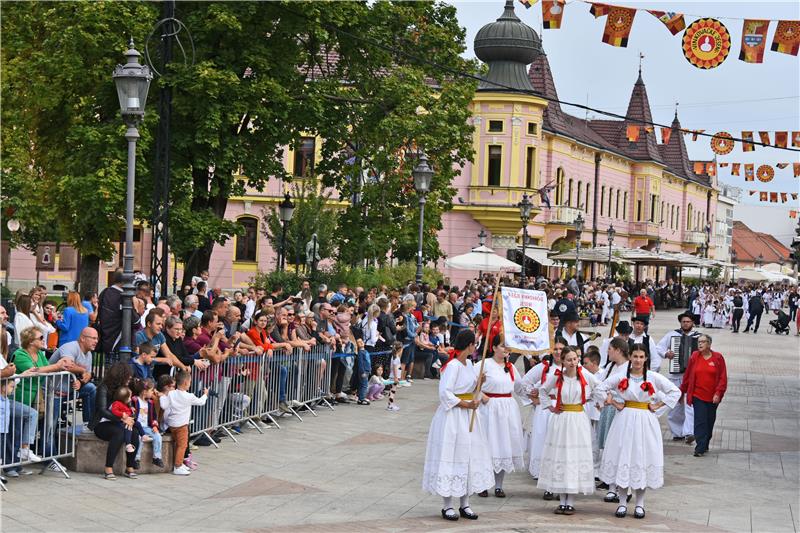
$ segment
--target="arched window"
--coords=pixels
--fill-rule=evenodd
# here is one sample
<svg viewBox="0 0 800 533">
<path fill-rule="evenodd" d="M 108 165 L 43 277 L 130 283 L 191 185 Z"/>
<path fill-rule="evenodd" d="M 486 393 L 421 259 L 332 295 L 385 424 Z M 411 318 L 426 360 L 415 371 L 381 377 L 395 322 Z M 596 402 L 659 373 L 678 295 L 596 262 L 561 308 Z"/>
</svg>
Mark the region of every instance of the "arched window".
<svg viewBox="0 0 800 533">
<path fill-rule="evenodd" d="M 605 207 L 606 187 L 604 186 L 601 187 L 600 202 L 600 206 L 599 215 L 602 217 L 605 211 Z"/>
<path fill-rule="evenodd" d="M 250 262 L 257 262 L 258 219 L 250 216 L 244 216 L 237 219 L 237 223 L 242 227 L 242 233 L 236 236 L 235 243 L 235 261 Z"/>
<path fill-rule="evenodd" d="M 622 216 L 622 220 L 627 220 L 628 213 L 627 209 L 628 205 L 628 192 L 626 191 L 624 192 L 623 209 Z"/>
<path fill-rule="evenodd" d="M 571 206 L 572 204 L 573 182 L 573 180 L 571 177 L 568 181 L 568 185 L 566 203 L 567 206 Z"/>
<path fill-rule="evenodd" d="M 689 203 L 687 210 L 687 219 L 686 228 L 687 232 L 692 230 L 693 218 L 693 206 Z"/>
<path fill-rule="evenodd" d="M 564 197 L 564 172 L 563 168 L 559 167 L 556 172 L 555 201 L 556 205 L 563 205 Z"/>
<path fill-rule="evenodd" d="M 619 220 L 620 210 L 621 190 L 620 192 L 619 188 L 616 192 L 615 214 L 615 218 Z"/>
<path fill-rule="evenodd" d="M 581 202 L 583 198 L 583 182 L 579 180 L 577 184 L 576 207 L 580 208 L 581 206 Z M 583 208 L 586 211 L 588 211 L 588 205 L 584 203 Z"/>
<path fill-rule="evenodd" d="M 590 190 L 591 188 L 591 184 L 587 182 L 586 186 L 585 195 L 585 210 L 588 215 L 591 206 L 592 210 L 594 208 L 593 204 L 591 201 L 591 194 Z"/>
</svg>

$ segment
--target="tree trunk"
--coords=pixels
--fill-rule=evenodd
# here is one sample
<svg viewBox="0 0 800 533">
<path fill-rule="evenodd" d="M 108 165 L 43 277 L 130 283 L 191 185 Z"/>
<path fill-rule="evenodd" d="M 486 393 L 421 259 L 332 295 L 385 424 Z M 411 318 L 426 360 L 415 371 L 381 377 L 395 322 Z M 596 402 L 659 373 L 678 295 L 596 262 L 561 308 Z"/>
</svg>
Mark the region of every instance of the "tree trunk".
<svg viewBox="0 0 800 533">
<path fill-rule="evenodd" d="M 79 291 L 82 295 L 87 292 L 97 292 L 98 290 L 99 266 L 101 258 L 95 255 L 85 255 L 81 257 L 78 276 L 79 282 Z"/>
<path fill-rule="evenodd" d="M 214 242 L 212 243 L 197 249 L 184 262 L 184 266 L 182 282 L 178 289 L 181 290 L 184 286 L 191 285 L 192 276 L 198 276 L 202 270 L 208 270 Z"/>
</svg>

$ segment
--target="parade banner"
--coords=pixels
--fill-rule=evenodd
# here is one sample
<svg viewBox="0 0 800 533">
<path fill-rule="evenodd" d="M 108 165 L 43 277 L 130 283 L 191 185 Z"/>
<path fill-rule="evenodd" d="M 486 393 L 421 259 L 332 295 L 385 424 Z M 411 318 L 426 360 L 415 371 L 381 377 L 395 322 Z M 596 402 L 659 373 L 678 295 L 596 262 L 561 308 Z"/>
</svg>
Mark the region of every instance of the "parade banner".
<svg viewBox="0 0 800 533">
<path fill-rule="evenodd" d="M 793 131 L 792 134 L 792 146 L 795 147 L 800 147 L 800 131 Z"/>
<path fill-rule="evenodd" d="M 600 3 L 591 3 L 590 8 L 590 14 L 597 18 L 607 15 L 612 7 L 611 5 Z"/>
<path fill-rule="evenodd" d="M 501 287 L 502 315 L 505 345 L 510 351 L 528 353 L 542 353 L 550 350 L 548 310 L 547 294 L 543 291 L 529 290 L 510 287 Z"/>
<path fill-rule="evenodd" d="M 789 163 L 784 162 L 782 163 L 776 163 L 776 167 L 780 169 L 782 169 L 786 168 L 789 164 Z"/>
<path fill-rule="evenodd" d="M 743 24 L 741 47 L 739 58 L 742 61 L 750 63 L 762 63 L 766 46 L 767 33 L 770 21 L 768 20 L 752 20 L 746 19 Z"/>
<path fill-rule="evenodd" d="M 531 8 L 533 4 L 537 2 L 539 0 L 519 0 L 525 7 L 527 9 Z"/>
<path fill-rule="evenodd" d="M 783 20 L 778 22 L 771 47 L 772 52 L 773 51 L 797 56 L 800 48 L 800 21 L 794 20 Z"/>
<path fill-rule="evenodd" d="M 543 28 L 546 29 L 560 29 L 566 0 L 542 0 L 542 6 Z"/>
<path fill-rule="evenodd" d="M 740 163 L 732 163 L 731 166 L 731 175 L 738 176 L 740 175 L 740 171 L 741 165 Z"/>
<path fill-rule="evenodd" d="M 789 217 L 793 219 L 798 217 L 797 216 L 798 214 L 796 210 L 790 210 L 789 213 Z"/>
<path fill-rule="evenodd" d="M 771 144 L 770 139 L 769 132 L 765 131 L 759 131 L 759 136 L 761 143 L 766 144 L 764 145 L 769 145 Z"/>
<path fill-rule="evenodd" d="M 679 13 L 648 10 L 648 12 L 660 20 L 667 28 L 673 36 L 684 30 L 686 26 L 683 14 Z"/>
<path fill-rule="evenodd" d="M 706 163 L 705 170 L 707 175 L 711 177 L 715 177 L 716 175 L 716 163 L 710 162 L 711 163 Z"/>
<path fill-rule="evenodd" d="M 741 136 L 743 141 L 742 146 L 742 151 L 745 152 L 753 151 L 755 148 L 755 146 L 752 142 L 753 138 L 753 131 L 742 131 Z"/>
<path fill-rule="evenodd" d="M 793 163 L 793 169 L 794 177 L 800 177 L 800 163 Z"/>
<path fill-rule="evenodd" d="M 745 181 L 754 181 L 754 164 L 748 163 L 744 164 L 745 170 Z"/>
<path fill-rule="evenodd" d="M 687 60 L 696 67 L 702 69 L 710 69 L 715 68 L 724 62 L 730 52 L 731 42 L 730 34 L 724 24 L 714 18 L 702 18 L 693 22 L 687 27 L 682 40 L 682 49 Z"/>
<path fill-rule="evenodd" d="M 608 12 L 607 18 L 601 42 L 617 47 L 627 47 L 628 39 L 636 13 L 636 9 L 613 6 Z"/>
</svg>

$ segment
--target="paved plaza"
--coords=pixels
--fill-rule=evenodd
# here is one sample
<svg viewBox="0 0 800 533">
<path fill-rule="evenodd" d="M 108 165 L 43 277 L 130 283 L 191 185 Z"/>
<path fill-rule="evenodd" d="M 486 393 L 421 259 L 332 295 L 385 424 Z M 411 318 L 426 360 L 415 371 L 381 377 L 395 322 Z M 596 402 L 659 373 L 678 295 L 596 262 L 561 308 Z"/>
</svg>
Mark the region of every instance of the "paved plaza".
<svg viewBox="0 0 800 533">
<path fill-rule="evenodd" d="M 575 516 L 553 516 L 554 502 L 545 502 L 527 472 L 506 476 L 507 499 L 473 497 L 472 507 L 481 516 L 477 522 L 446 523 L 439 517 L 440 499 L 422 493 L 420 486 L 428 427 L 436 405 L 436 381 L 421 381 L 398 392 L 399 413 L 387 412 L 383 401 L 369 406 L 341 405 L 333 412 L 321 408 L 318 417 L 304 416 L 304 421 L 282 419 L 282 429 L 267 429 L 263 435 L 251 430 L 238 438 L 238 444 L 223 439 L 220 449 L 202 448 L 196 453 L 200 468 L 187 479 L 165 474 L 107 481 L 96 475 L 72 473 L 69 480 L 50 472 L 9 481 L 9 492 L 2 494 L 2 531 L 284 531 L 289 532 L 470 530 L 499 532 L 506 531 L 717 531 L 798 532 L 800 420 L 798 337 L 767 334 L 766 327 L 756 335 L 713 330 L 714 349 L 722 352 L 727 360 L 730 383 L 720 410 L 710 454 L 694 459 L 691 446 L 671 443 L 665 424 L 665 488 L 647 493 L 646 520 L 613 518 L 614 505 L 601 502 L 601 494 L 577 497 Z M 651 329 L 657 337 L 676 325 L 676 311 L 660 312 Z"/>
</svg>

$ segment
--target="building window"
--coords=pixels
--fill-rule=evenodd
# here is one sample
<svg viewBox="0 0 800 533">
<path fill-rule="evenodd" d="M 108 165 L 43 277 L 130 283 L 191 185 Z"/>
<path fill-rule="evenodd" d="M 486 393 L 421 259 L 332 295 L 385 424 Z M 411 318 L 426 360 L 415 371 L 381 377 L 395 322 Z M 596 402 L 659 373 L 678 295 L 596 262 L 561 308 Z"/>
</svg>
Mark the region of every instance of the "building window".
<svg viewBox="0 0 800 533">
<path fill-rule="evenodd" d="M 531 189 L 535 187 L 534 178 L 534 169 L 535 147 L 527 147 L 526 160 L 526 188 Z"/>
<path fill-rule="evenodd" d="M 536 136 L 538 133 L 538 124 L 534 122 L 528 122 L 527 125 L 527 131 L 528 135 Z"/>
<path fill-rule="evenodd" d="M 605 200 L 605 193 L 606 187 L 602 185 L 601 189 L 600 200 L 600 204 L 599 215 L 602 216 L 604 212 Z"/>
<path fill-rule="evenodd" d="M 608 201 L 607 212 L 607 216 L 611 218 L 612 209 L 613 189 L 609 187 Z"/>
<path fill-rule="evenodd" d="M 504 124 L 502 120 L 489 120 L 488 127 L 488 131 L 492 133 L 502 133 Z"/>
<path fill-rule="evenodd" d="M 643 205 L 642 196 L 640 192 L 637 196 L 636 201 L 636 211 L 635 220 L 640 223 L 643 219 L 643 212 L 642 214 Z"/>
<path fill-rule="evenodd" d="M 650 223 L 655 222 L 656 213 L 657 197 L 656 195 L 652 194 L 650 196 L 649 221 Z"/>
<path fill-rule="evenodd" d="M 686 230 L 690 232 L 693 228 L 692 229 L 693 219 L 693 207 L 690 203 L 687 209 L 687 215 Z"/>
<path fill-rule="evenodd" d="M 559 167 L 556 172 L 556 179 L 555 194 L 556 196 L 555 201 L 556 205 L 563 205 L 564 187 L 564 173 L 563 168 Z"/>
<path fill-rule="evenodd" d="M 293 175 L 296 177 L 309 177 L 313 172 L 314 167 L 315 145 L 315 139 L 312 137 L 302 137 L 300 143 L 294 153 L 294 158 Z"/>
<path fill-rule="evenodd" d="M 662 201 L 660 206 L 659 217 L 659 225 L 663 227 L 665 220 L 664 211 L 665 213 L 665 203 L 666 202 Z"/>
<path fill-rule="evenodd" d="M 572 204 L 573 182 L 573 179 L 569 179 L 568 181 L 568 185 L 566 203 L 567 206 L 571 206 Z"/>
<path fill-rule="evenodd" d="M 585 199 L 585 210 L 588 215 L 590 207 L 590 206 L 594 207 L 591 201 L 591 194 L 590 192 L 591 184 L 589 183 L 586 184 Z"/>
<path fill-rule="evenodd" d="M 500 186 L 502 163 L 502 146 L 496 145 L 490 145 L 488 149 L 489 151 L 487 176 L 488 174 L 488 186 Z"/>
<path fill-rule="evenodd" d="M 622 216 L 622 220 L 627 220 L 627 209 L 628 193 L 626 190 L 624 193 L 623 209 Z"/>
<path fill-rule="evenodd" d="M 621 191 L 618 189 L 616 193 L 615 215 L 615 219 L 619 219 L 620 203 L 621 195 Z"/>
<path fill-rule="evenodd" d="M 583 183 L 580 181 L 578 181 L 577 188 L 576 203 L 576 207 L 581 208 L 581 201 L 583 197 Z M 588 205 L 584 203 L 583 208 L 584 210 L 588 210 Z"/>
<path fill-rule="evenodd" d="M 257 262 L 257 256 L 258 220 L 253 217 L 242 217 L 236 221 L 242 228 L 242 233 L 236 236 L 235 257 L 235 261 L 252 262 Z"/>
</svg>

